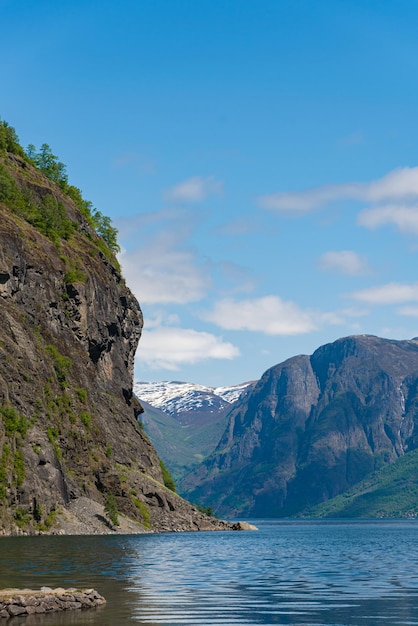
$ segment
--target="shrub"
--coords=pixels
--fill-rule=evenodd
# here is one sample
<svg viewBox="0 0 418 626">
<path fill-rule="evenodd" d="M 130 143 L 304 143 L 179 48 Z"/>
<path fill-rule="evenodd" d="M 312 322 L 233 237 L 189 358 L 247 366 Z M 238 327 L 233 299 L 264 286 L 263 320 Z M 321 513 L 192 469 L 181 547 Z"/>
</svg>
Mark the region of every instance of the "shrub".
<svg viewBox="0 0 418 626">
<path fill-rule="evenodd" d="M 6 435 L 10 436 L 17 432 L 24 438 L 26 434 L 28 427 L 28 422 L 26 418 L 18 413 L 16 409 L 13 407 L 7 405 L 0 407 L 0 414 L 2 418 L 5 428 Z"/>
<path fill-rule="evenodd" d="M 47 429 L 47 436 L 49 441 L 52 445 L 54 452 L 56 456 L 59 461 L 62 457 L 62 453 L 57 441 L 57 438 L 59 433 L 57 427 L 53 428 L 49 427 Z"/>
<path fill-rule="evenodd" d="M 38 215 L 30 221 L 37 229 L 57 244 L 60 239 L 68 240 L 74 229 L 74 225 L 67 217 L 66 210 L 62 202 L 58 201 L 52 194 L 47 194 L 42 200 L 38 208 Z"/>
<path fill-rule="evenodd" d="M 83 284 L 86 280 L 86 276 L 84 272 L 80 269 L 78 267 L 74 267 L 69 270 L 66 273 L 64 277 L 64 282 L 66 285 L 69 284 L 73 284 L 78 282 Z"/>
<path fill-rule="evenodd" d="M 68 357 L 62 355 L 54 345 L 47 345 L 46 350 L 51 356 L 54 362 L 54 367 L 57 379 L 62 388 L 68 387 L 67 383 L 66 378 L 69 371 L 72 365 L 72 360 Z"/>
<path fill-rule="evenodd" d="M 35 521 L 39 523 L 41 521 L 42 517 L 42 509 L 39 503 L 35 497 L 33 505 L 33 517 Z"/>
<path fill-rule="evenodd" d="M 87 398 L 87 392 L 86 390 L 82 388 L 77 388 L 76 391 L 77 396 L 80 402 L 85 403 Z"/>
<path fill-rule="evenodd" d="M 7 443 L 4 443 L 3 446 L 2 455 L 0 459 L 0 502 L 4 501 L 7 495 L 8 477 L 8 473 L 9 461 L 11 454 L 11 450 Z"/>
<path fill-rule="evenodd" d="M 29 510 L 22 507 L 17 507 L 14 512 L 14 516 L 16 523 L 19 528 L 23 528 L 29 524 L 31 520 L 31 514 Z"/>
<path fill-rule="evenodd" d="M 176 486 L 174 481 L 169 471 L 165 466 L 162 460 L 160 460 L 160 465 L 163 477 L 164 484 L 167 488 L 175 493 L 176 493 Z"/>
<path fill-rule="evenodd" d="M 120 247 L 117 242 L 117 238 L 118 232 L 116 228 L 112 226 L 110 217 L 105 216 L 100 212 L 96 210 L 92 213 L 93 223 L 94 227 L 98 235 L 103 239 L 110 250 L 115 254 L 120 252 Z"/>
<path fill-rule="evenodd" d="M 4 121 L 0 120 L 0 151 L 6 152 L 10 152 L 25 157 L 24 149 L 20 146 L 18 137 L 14 128 Z"/>
<path fill-rule="evenodd" d="M 114 526 L 119 526 L 119 522 L 118 515 L 117 505 L 115 497 L 112 493 L 108 492 L 106 498 L 104 509 L 105 512 Z"/>
<path fill-rule="evenodd" d="M 14 481 L 17 487 L 22 485 L 24 481 L 25 475 L 24 457 L 21 451 L 18 449 L 15 453 L 13 467 Z"/>
<path fill-rule="evenodd" d="M 131 496 L 131 499 L 134 505 L 138 510 L 141 515 L 143 522 L 144 527 L 149 528 L 151 527 L 150 518 L 150 513 L 148 509 L 147 505 L 138 498 L 134 496 Z"/>
<path fill-rule="evenodd" d="M 214 511 L 212 507 L 210 506 L 203 506 L 195 504 L 194 503 L 195 508 L 200 512 L 210 517 L 214 517 Z"/>
<path fill-rule="evenodd" d="M 80 416 L 82 422 L 87 429 L 90 429 L 91 423 L 91 415 L 87 412 L 82 412 Z"/>
<path fill-rule="evenodd" d="M 21 213 L 25 208 L 25 201 L 21 193 L 15 180 L 4 165 L 0 162 L 0 202 L 7 204 L 9 208 L 18 213 Z"/>
</svg>

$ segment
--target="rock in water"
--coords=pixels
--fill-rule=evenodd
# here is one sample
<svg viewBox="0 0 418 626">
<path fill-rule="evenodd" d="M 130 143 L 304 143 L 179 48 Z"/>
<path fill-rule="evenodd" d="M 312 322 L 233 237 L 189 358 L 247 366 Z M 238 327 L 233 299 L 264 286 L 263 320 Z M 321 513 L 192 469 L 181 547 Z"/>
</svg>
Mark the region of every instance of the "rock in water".
<svg viewBox="0 0 418 626">
<path fill-rule="evenodd" d="M 58 588 L 54 589 L 44 587 L 40 590 L 20 589 L 10 589 L 0 591 L 0 618 L 8 619 L 12 617 L 63 611 L 68 610 L 97 608 L 104 605 L 107 601 L 96 590 L 92 589 L 83 590 Z"/>
</svg>

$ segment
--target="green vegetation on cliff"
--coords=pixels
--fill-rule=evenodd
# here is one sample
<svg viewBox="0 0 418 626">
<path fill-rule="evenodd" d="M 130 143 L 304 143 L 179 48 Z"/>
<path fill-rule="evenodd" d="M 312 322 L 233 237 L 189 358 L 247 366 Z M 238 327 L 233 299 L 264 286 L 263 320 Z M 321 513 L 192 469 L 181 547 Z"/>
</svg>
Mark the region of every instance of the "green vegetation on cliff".
<svg viewBox="0 0 418 626">
<path fill-rule="evenodd" d="M 120 251 L 117 239 L 117 229 L 113 227 L 110 219 L 94 208 L 91 202 L 84 199 L 79 188 L 69 184 L 65 166 L 51 150 L 48 144 L 44 143 L 38 151 L 33 144 L 29 145 L 26 151 L 21 147 L 15 129 L 6 122 L 0 120 L 0 155 L 15 154 L 36 168 L 60 187 L 63 192 L 73 201 L 90 226 L 100 238 L 98 245 L 107 256 L 110 251 L 113 255 Z M 28 187 L 20 187 L 7 168 L 0 162 L 0 202 L 4 202 L 17 213 L 56 243 L 61 239 L 68 240 L 77 224 L 68 219 L 66 210 L 62 202 L 57 199 L 53 193 L 47 193 L 38 203 Z"/>
<path fill-rule="evenodd" d="M 26 473 L 23 454 L 21 449 L 23 440 L 25 439 L 28 428 L 28 420 L 13 407 L 9 405 L 0 406 L 0 419 L 3 423 L 4 430 L 8 440 L 3 442 L 3 447 L 0 459 L 0 504 L 6 499 L 9 488 L 19 488 L 23 483 Z"/>
<path fill-rule="evenodd" d="M 160 465 L 162 473 L 164 484 L 167 488 L 175 493 L 176 491 L 176 486 L 174 481 L 169 471 L 162 460 L 160 460 Z"/>
<path fill-rule="evenodd" d="M 24 158 L 25 157 L 25 153 L 22 147 L 20 146 L 18 137 L 14 128 L 10 126 L 7 122 L 0 120 L 0 152 L 8 152 L 16 154 Z"/>
</svg>

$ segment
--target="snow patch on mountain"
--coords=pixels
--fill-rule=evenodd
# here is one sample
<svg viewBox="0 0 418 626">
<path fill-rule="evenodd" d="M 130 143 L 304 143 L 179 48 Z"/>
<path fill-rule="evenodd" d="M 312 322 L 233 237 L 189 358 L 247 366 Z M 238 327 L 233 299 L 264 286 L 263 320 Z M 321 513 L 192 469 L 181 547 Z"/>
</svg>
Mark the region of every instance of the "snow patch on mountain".
<svg viewBox="0 0 418 626">
<path fill-rule="evenodd" d="M 253 386 L 255 382 L 247 382 L 241 384 L 230 387 L 219 387 L 213 388 L 213 392 L 229 403 L 231 404 L 237 401 L 249 387 Z"/>
<path fill-rule="evenodd" d="M 164 381 L 160 382 L 134 382 L 134 392 L 139 399 L 171 415 L 175 415 L 190 411 L 203 410 L 215 413 L 223 412 L 227 406 L 234 403 L 245 391 L 253 383 L 251 382 L 229 387 L 225 386 L 216 388 L 208 387 L 194 383 L 175 381 Z"/>
</svg>

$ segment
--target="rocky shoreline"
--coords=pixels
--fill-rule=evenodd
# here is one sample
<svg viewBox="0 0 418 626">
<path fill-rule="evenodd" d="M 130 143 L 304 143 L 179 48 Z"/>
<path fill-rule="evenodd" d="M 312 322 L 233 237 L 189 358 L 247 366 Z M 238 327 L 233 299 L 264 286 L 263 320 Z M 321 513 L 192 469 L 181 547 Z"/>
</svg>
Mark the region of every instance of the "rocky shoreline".
<svg viewBox="0 0 418 626">
<path fill-rule="evenodd" d="M 0 591 L 0 618 L 6 619 L 17 616 L 22 616 L 70 610 L 74 610 L 94 608 L 104 605 L 106 601 L 95 589 L 86 589 L 82 590 L 73 588 L 68 589 L 60 588 L 53 589 L 48 587 L 43 587 L 39 590 L 23 589 L 9 589 Z"/>
<path fill-rule="evenodd" d="M 66 507 L 59 508 L 53 526 L 47 530 L 34 531 L 16 527 L 12 531 L 0 527 L 0 537 L 11 536 L 56 535 L 101 535 L 159 533 L 171 532 L 245 530 L 256 530 L 256 527 L 245 522 L 232 522 L 206 516 L 191 505 L 185 502 L 175 494 L 170 494 L 170 502 L 176 503 L 176 516 L 168 507 L 153 507 L 160 509 L 155 517 L 155 521 L 151 529 L 121 514 L 118 517 L 118 526 L 113 525 L 104 510 L 103 505 L 87 497 L 74 498 Z"/>
</svg>

